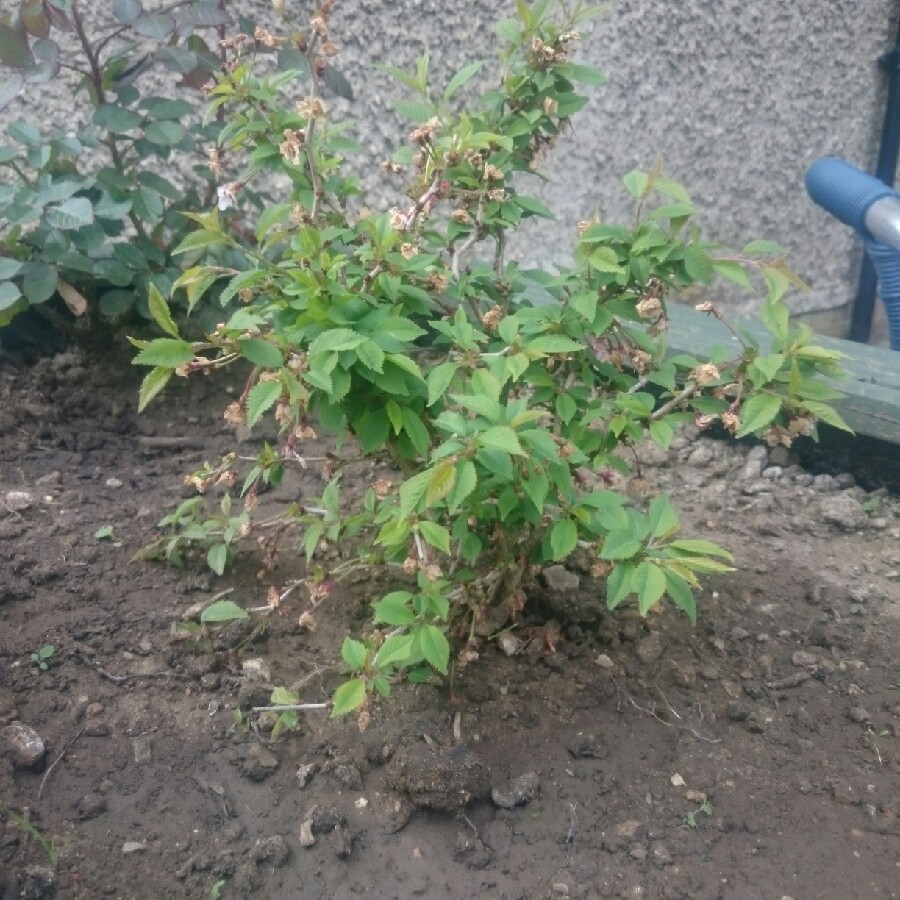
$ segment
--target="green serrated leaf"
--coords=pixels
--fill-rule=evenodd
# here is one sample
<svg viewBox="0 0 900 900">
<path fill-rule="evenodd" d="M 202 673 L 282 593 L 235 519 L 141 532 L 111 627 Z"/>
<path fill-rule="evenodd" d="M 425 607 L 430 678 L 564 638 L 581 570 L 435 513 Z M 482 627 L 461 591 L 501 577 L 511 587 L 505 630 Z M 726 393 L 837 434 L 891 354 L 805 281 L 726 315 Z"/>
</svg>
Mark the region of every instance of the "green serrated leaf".
<svg viewBox="0 0 900 900">
<path fill-rule="evenodd" d="M 365 666 L 367 655 L 367 650 L 365 645 L 361 642 L 347 636 L 342 643 L 341 652 L 341 656 L 345 663 L 354 671 L 362 670 Z"/>
<path fill-rule="evenodd" d="M 431 443 L 429 433 L 421 418 L 418 414 L 408 407 L 402 407 L 402 413 L 403 429 L 408 436 L 417 453 L 424 457 L 428 455 L 428 451 Z"/>
<path fill-rule="evenodd" d="M 781 396 L 768 393 L 762 393 L 753 396 L 742 405 L 740 414 L 741 426 L 735 437 L 740 438 L 760 431 L 771 425 L 781 410 L 783 400 Z"/>
<path fill-rule="evenodd" d="M 554 561 L 558 561 L 566 558 L 577 546 L 578 534 L 577 524 L 572 519 L 566 518 L 558 521 L 554 524 L 550 532 L 550 543 Z"/>
<path fill-rule="evenodd" d="M 671 549 L 690 554 L 707 555 L 717 556 L 733 562 L 733 555 L 726 549 L 710 541 L 699 539 L 680 539 L 667 544 Z"/>
<path fill-rule="evenodd" d="M 328 352 L 336 352 L 354 349 L 366 341 L 367 337 L 347 328 L 337 328 L 322 332 L 312 343 L 308 351 L 311 356 Z"/>
<path fill-rule="evenodd" d="M 456 469 L 456 480 L 448 497 L 448 507 L 451 511 L 456 509 L 472 492 L 477 485 L 477 475 L 474 463 L 467 459 L 463 459 L 458 462 Z"/>
<path fill-rule="evenodd" d="M 247 394 L 246 411 L 246 425 L 251 427 L 258 422 L 262 415 L 276 403 L 282 393 L 282 385 L 280 380 L 259 381 Z"/>
<path fill-rule="evenodd" d="M 484 65 L 484 61 L 477 61 L 467 65 L 453 76 L 448 83 L 444 91 L 443 96 L 444 102 L 448 102 L 457 91 L 477 74 Z"/>
<path fill-rule="evenodd" d="M 374 614 L 374 623 L 379 624 L 384 624 L 394 627 L 408 625 L 415 621 L 415 615 L 409 604 L 413 597 L 409 591 L 395 591 L 386 595 L 380 600 L 373 604 Z"/>
<path fill-rule="evenodd" d="M 209 548 L 207 555 L 207 564 L 217 575 L 221 576 L 224 572 L 228 559 L 228 548 L 226 544 L 220 543 Z"/>
<path fill-rule="evenodd" d="M 53 227 L 62 230 L 74 230 L 90 226 L 94 221 L 94 211 L 90 200 L 85 197 L 71 197 L 60 205 L 48 208 L 46 212 L 47 221 Z"/>
<path fill-rule="evenodd" d="M 604 539 L 600 557 L 606 560 L 621 560 L 633 558 L 642 548 L 642 542 L 635 539 L 631 530 L 612 530 Z"/>
<path fill-rule="evenodd" d="M 383 670 L 386 666 L 410 659 L 414 639 L 413 635 L 392 635 L 387 638 L 379 649 L 376 658 L 377 667 Z"/>
<path fill-rule="evenodd" d="M 448 640 L 444 634 L 436 625 L 425 625 L 416 632 L 418 643 L 425 660 L 439 672 L 446 676 L 448 669 L 450 649 Z"/>
<path fill-rule="evenodd" d="M 332 698 L 332 704 L 331 717 L 333 718 L 350 713 L 360 707 L 366 698 L 366 682 L 360 678 L 354 678 L 341 685 L 335 692 Z"/>
<path fill-rule="evenodd" d="M 236 603 L 230 600 L 219 600 L 206 607 L 202 612 L 200 618 L 201 624 L 218 623 L 248 619 L 248 613 Z"/>
<path fill-rule="evenodd" d="M 454 362 L 445 362 L 435 367 L 429 372 L 426 380 L 428 391 L 428 400 L 427 405 L 430 407 L 442 397 L 451 383 L 458 369 L 458 364 Z"/>
<path fill-rule="evenodd" d="M 431 469 L 426 470 L 429 476 L 426 491 L 426 505 L 431 506 L 448 495 L 452 490 L 456 477 L 456 469 L 453 460 L 447 459 Z"/>
<path fill-rule="evenodd" d="M 680 524 L 678 516 L 666 495 L 660 495 L 652 500 L 648 512 L 648 519 L 652 537 L 660 539 L 667 538 L 678 530 Z"/>
<path fill-rule="evenodd" d="M 162 367 L 158 367 L 153 369 L 146 375 L 142 381 L 139 392 L 138 405 L 138 413 L 142 412 L 146 407 L 164 388 L 174 373 L 173 368 Z"/>
<path fill-rule="evenodd" d="M 644 560 L 637 565 L 631 578 L 631 587 L 633 592 L 637 593 L 640 614 L 645 615 L 660 600 L 666 590 L 666 578 L 663 570 L 657 564 Z"/>
<path fill-rule="evenodd" d="M 131 362 L 135 365 L 146 365 L 174 369 L 193 361 L 195 354 L 191 344 L 183 340 L 171 338 L 162 338 L 151 341 Z"/>
<path fill-rule="evenodd" d="M 450 550 L 450 535 L 448 530 L 444 527 L 435 522 L 428 520 L 421 520 L 419 523 L 419 529 L 424 539 L 429 545 L 438 549 L 445 553 L 449 554 Z"/>
<path fill-rule="evenodd" d="M 543 335 L 528 341 L 527 345 L 527 352 L 532 353 L 550 354 L 580 352 L 585 349 L 583 344 L 573 339 L 563 335 Z"/>
<path fill-rule="evenodd" d="M 270 342 L 260 337 L 238 340 L 241 355 L 256 365 L 269 369 L 276 369 L 281 367 L 283 363 L 282 352 Z"/>
<path fill-rule="evenodd" d="M 148 291 L 148 303 L 151 316 L 158 326 L 165 332 L 175 338 L 178 338 L 178 328 L 171 315 L 168 304 L 155 284 L 151 282 Z"/>
<path fill-rule="evenodd" d="M 479 444 L 485 448 L 503 451 L 512 455 L 525 455 L 515 431 L 506 426 L 494 426 L 481 433 L 478 437 Z"/>
</svg>

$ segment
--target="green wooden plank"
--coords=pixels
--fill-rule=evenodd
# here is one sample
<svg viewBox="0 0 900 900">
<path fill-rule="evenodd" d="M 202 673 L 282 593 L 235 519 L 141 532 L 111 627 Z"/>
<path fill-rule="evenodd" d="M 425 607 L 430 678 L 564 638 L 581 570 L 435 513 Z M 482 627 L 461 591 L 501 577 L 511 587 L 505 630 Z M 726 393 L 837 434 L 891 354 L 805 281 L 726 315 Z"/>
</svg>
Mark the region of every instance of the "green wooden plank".
<svg viewBox="0 0 900 900">
<path fill-rule="evenodd" d="M 834 404 L 846 421 L 856 432 L 900 445 L 900 352 L 820 336 L 816 339 L 823 347 L 841 351 L 849 357 L 844 364 L 849 376 L 845 379 L 833 382 L 833 386 L 847 396 Z M 669 308 L 669 344 L 671 352 L 705 356 L 715 348 L 725 348 L 730 355 L 738 355 L 741 347 L 736 337 L 716 318 L 673 303 Z M 744 331 L 765 347 L 770 343 L 769 333 L 758 321 L 747 319 L 729 321 L 739 332 Z"/>
</svg>

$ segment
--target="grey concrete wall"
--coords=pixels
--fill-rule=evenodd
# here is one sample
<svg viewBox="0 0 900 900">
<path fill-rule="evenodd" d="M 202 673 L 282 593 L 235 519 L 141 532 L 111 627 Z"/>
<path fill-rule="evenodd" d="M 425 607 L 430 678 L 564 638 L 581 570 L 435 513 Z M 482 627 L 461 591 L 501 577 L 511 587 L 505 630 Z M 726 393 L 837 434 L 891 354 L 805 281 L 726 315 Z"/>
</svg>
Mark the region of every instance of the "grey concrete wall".
<svg viewBox="0 0 900 900">
<path fill-rule="evenodd" d="M 812 286 L 810 294 L 793 293 L 791 303 L 797 312 L 844 307 L 853 295 L 860 251 L 848 231 L 810 203 L 803 188 L 803 175 L 810 161 L 834 152 L 867 169 L 875 160 L 885 98 L 884 79 L 875 60 L 892 45 L 897 11 L 890 0 L 683 0 L 611 0 L 609 12 L 584 30 L 581 56 L 607 73 L 609 85 L 592 90 L 592 101 L 544 168 L 551 181 L 537 191 L 559 216 L 559 223 L 529 229 L 513 247 L 526 262 L 546 264 L 567 258 L 576 223 L 598 209 L 606 220 L 630 218 L 632 208 L 619 179 L 632 167 L 650 168 L 662 156 L 668 173 L 682 181 L 695 198 L 706 232 L 736 247 L 755 237 L 768 237 L 791 247 L 793 268 Z M 366 156 L 377 161 L 401 142 L 408 128 L 399 126 L 390 109 L 403 91 L 374 66 L 383 62 L 406 67 L 428 48 L 432 53 L 436 85 L 470 59 L 492 57 L 496 45 L 490 24 L 513 11 L 513 0 L 339 0 L 333 38 L 345 48 L 341 64 L 354 86 L 356 100 L 346 111 L 357 120 Z M 232 4 L 264 22 L 270 18 L 270 0 L 241 0 Z M 744 311 L 754 306 L 744 295 L 728 288 L 726 297 Z M 287 1 L 303 17 L 314 5 L 306 0 Z M 104 10 L 107 0 L 82 0 L 82 4 Z M 7 112 L 33 112 L 39 107 L 33 103 Z M 40 107 L 52 114 L 55 108 L 44 97 Z M 374 175 L 363 179 L 374 187 Z"/>
</svg>

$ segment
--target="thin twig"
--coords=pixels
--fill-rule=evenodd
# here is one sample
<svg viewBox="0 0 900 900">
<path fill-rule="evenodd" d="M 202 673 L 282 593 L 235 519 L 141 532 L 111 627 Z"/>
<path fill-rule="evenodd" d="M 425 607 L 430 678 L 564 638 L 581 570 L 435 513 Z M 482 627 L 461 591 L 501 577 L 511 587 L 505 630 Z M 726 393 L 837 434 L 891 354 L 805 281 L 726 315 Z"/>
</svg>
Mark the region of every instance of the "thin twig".
<svg viewBox="0 0 900 900">
<path fill-rule="evenodd" d="M 682 404 L 687 399 L 691 397 L 697 389 L 697 385 L 693 382 L 689 381 L 683 390 L 677 395 L 653 412 L 649 419 L 652 421 L 657 421 Z"/>
<path fill-rule="evenodd" d="M 269 711 L 278 712 L 315 710 L 328 708 L 330 704 L 326 702 L 321 703 L 287 704 L 260 706 L 252 707 L 252 712 L 260 712 Z"/>
<path fill-rule="evenodd" d="M 712 744 L 716 744 L 721 743 L 721 739 L 710 738 L 701 734 L 689 726 L 681 724 L 669 722 L 658 715 L 654 709 L 646 708 L 637 704 L 627 691 L 614 681 L 617 689 L 628 701 L 635 709 L 650 716 L 665 726 L 679 730 L 686 731 L 698 740 Z"/>
<path fill-rule="evenodd" d="M 75 734 L 65 745 L 60 753 L 47 769 L 40 783 L 37 798 L 40 801 L 45 785 L 54 769 L 63 758 L 71 747 L 84 732 L 86 728 L 82 727 Z"/>
</svg>

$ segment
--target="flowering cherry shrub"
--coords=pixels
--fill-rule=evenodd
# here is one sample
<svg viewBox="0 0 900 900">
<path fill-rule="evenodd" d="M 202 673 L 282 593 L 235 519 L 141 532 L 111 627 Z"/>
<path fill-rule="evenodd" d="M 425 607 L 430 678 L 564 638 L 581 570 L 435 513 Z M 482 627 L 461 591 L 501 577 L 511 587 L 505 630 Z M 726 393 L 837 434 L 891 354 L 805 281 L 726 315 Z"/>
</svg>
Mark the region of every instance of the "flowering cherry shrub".
<svg viewBox="0 0 900 900">
<path fill-rule="evenodd" d="M 666 496 L 629 500 L 635 445 L 648 438 L 666 449 L 681 423 L 720 424 L 737 437 L 757 435 L 774 446 L 815 432 L 817 420 L 844 425 L 828 403 L 837 396 L 819 376 L 838 374 L 840 356 L 812 344 L 810 331 L 790 327 L 782 295 L 794 281 L 776 244 L 755 241 L 735 255 L 700 236 L 689 194 L 658 168 L 624 177 L 637 211 L 631 225 L 588 220 L 577 228 L 572 262 L 550 271 L 525 267 L 507 251 L 507 236 L 527 220 L 553 216 L 527 189 L 545 157 L 586 101 L 581 88 L 603 82 L 597 70 L 573 61 L 580 25 L 599 11 L 580 3 L 516 2 L 517 16 L 496 26 L 502 49 L 495 86 L 464 107 L 456 99 L 483 64 L 467 65 L 440 91 L 429 85 L 427 58 L 411 73 L 393 72 L 413 95 L 399 109 L 414 122 L 407 141 L 381 169 L 396 181 L 396 203 L 366 206 L 346 159 L 354 148 L 347 123 L 334 121 L 319 86 L 338 47 L 330 25 L 333 0 L 326 0 L 302 30 L 284 13 L 282 35 L 259 29 L 254 42 L 231 40 L 229 61 L 211 92 L 212 110 L 227 110 L 219 152 L 243 173 L 219 187 L 219 208 L 193 214 L 198 227 L 177 249 L 194 260 L 174 289 L 202 290 L 220 284 L 223 304 L 237 296 L 244 305 L 202 342 L 181 339 L 163 296 L 152 290 L 150 307 L 167 337 L 137 344 L 136 364 L 151 367 L 140 392 L 142 408 L 176 375 L 208 372 L 243 361 L 251 366 L 243 392 L 224 412 L 227 421 L 251 426 L 272 415 L 282 436 L 239 475 L 234 454 L 189 476 L 201 493 L 212 484 L 235 485 L 218 514 L 202 513 L 201 497 L 187 501 L 164 522 L 170 533 L 158 547 L 170 556 L 191 543 L 207 543 L 210 566 L 222 573 L 239 538 L 260 533 L 253 512 L 262 486 L 280 481 L 286 468 L 310 464 L 303 445 L 320 430 L 335 435 L 336 450 L 325 459 L 324 492 L 316 504 L 295 503 L 279 517 L 278 536 L 293 532 L 309 564 L 306 586 L 315 607 L 339 579 L 362 566 L 396 566 L 398 588 L 375 601 L 370 632 L 341 647 L 349 677 L 332 698 L 334 715 L 359 710 L 364 725 L 373 692 L 387 696 L 397 679 L 431 680 L 475 659 L 486 643 L 522 612 L 535 567 L 579 556 L 603 584 L 608 608 L 634 601 L 642 614 L 666 599 L 695 619 L 695 592 L 704 574 L 729 571 L 730 554 L 709 541 L 681 536 L 677 513 Z M 738 333 L 735 357 L 710 360 L 666 353 L 667 299 L 691 285 L 707 285 L 716 274 L 747 288 L 759 283 L 767 290 L 762 316 L 772 336 L 766 348 Z M 249 181 L 278 175 L 285 184 L 283 201 L 268 207 L 241 239 L 222 224 Z M 341 468 L 360 455 L 383 462 L 385 474 L 355 501 L 340 495 Z M 260 73 L 252 45 L 296 47 L 306 62 L 296 73 Z M 205 261 L 205 251 L 223 246 L 242 257 L 242 265 L 227 268 Z M 350 540 L 357 556 L 329 567 L 323 548 Z M 269 604 L 274 608 L 287 592 L 273 587 Z M 697 308 L 719 318 L 711 302 Z"/>
</svg>

